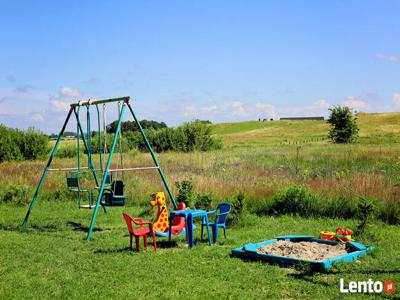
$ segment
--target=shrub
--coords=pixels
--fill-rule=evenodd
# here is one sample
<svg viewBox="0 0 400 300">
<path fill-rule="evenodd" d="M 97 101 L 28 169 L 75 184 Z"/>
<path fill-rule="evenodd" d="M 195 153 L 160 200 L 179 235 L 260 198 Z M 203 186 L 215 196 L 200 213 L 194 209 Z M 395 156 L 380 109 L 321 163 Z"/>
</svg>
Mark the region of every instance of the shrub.
<svg viewBox="0 0 400 300">
<path fill-rule="evenodd" d="M 328 135 L 331 140 L 336 143 L 346 143 L 353 142 L 357 137 L 359 129 L 355 118 L 353 117 L 352 110 L 348 107 L 335 106 L 335 107 L 329 109 L 331 113 L 327 121 L 332 126 L 330 130 Z"/>
<path fill-rule="evenodd" d="M 229 216 L 230 216 L 228 220 L 231 223 L 235 224 L 239 223 L 239 221 L 243 212 L 244 205 L 244 201 L 245 197 L 243 192 L 240 191 L 237 195 L 232 204 L 232 207 L 231 212 Z"/>
<path fill-rule="evenodd" d="M 193 184 L 192 179 L 185 179 L 187 180 L 183 180 L 180 182 L 175 182 L 175 185 L 178 189 L 177 201 L 179 202 L 183 202 L 185 203 L 187 207 L 193 208 L 194 207 L 193 202 Z"/>
<path fill-rule="evenodd" d="M 197 194 L 196 197 L 194 207 L 197 209 L 207 210 L 207 211 L 212 209 L 213 197 L 212 193 L 204 193 L 200 194 Z"/>
<path fill-rule="evenodd" d="M 23 141 L 23 133 L 17 130 L 10 129 L 0 124 L 0 162 L 4 161 L 19 160 L 24 159 L 20 149 L 22 145 Z"/>
<path fill-rule="evenodd" d="M 24 186 L 16 184 L 8 186 L 3 196 L 3 202 L 8 203 L 12 203 L 16 204 L 21 205 L 29 203 L 29 191 L 28 186 L 24 185 Z"/>
<path fill-rule="evenodd" d="M 47 136 L 40 132 L 36 132 L 33 128 L 29 128 L 25 133 L 24 135 L 24 139 L 23 146 L 21 150 L 25 159 L 36 159 L 41 157 L 49 152 L 50 150 L 48 143 L 49 143 L 49 140 Z"/>
<path fill-rule="evenodd" d="M 292 214 L 304 216 L 311 216 L 315 212 L 314 208 L 317 202 L 315 195 L 311 193 L 307 187 L 303 185 L 299 186 L 293 185 L 295 186 L 289 186 L 284 192 L 276 194 L 274 198 L 274 201 L 271 207 L 271 213 L 286 214 Z"/>
<path fill-rule="evenodd" d="M 91 137 L 91 141 L 90 145 L 92 153 L 99 153 L 100 151 L 99 134 L 97 133 Z M 122 152 L 126 152 L 130 150 L 129 143 L 128 139 L 126 138 L 124 132 L 122 135 L 121 145 L 122 147 Z M 107 147 L 106 152 L 109 153 L 111 149 L 113 141 L 115 134 L 107 134 L 106 141 L 106 145 Z M 120 148 L 120 142 L 121 134 L 118 138 L 115 150 L 115 152 L 118 152 Z M 101 148 L 102 154 L 104 151 L 104 138 L 102 134 L 101 139 Z M 84 149 L 84 153 L 87 153 L 86 149 Z M 84 148 L 84 146 L 81 147 Z"/>
<path fill-rule="evenodd" d="M 219 149 L 223 146 L 221 140 L 213 136 L 212 135 L 211 128 L 208 124 L 201 121 L 195 121 L 186 123 L 174 129 L 172 128 L 165 128 L 157 130 L 150 129 L 146 131 L 146 135 L 154 151 L 158 152 L 173 151 L 191 152 L 192 151 L 208 151 L 214 149 Z M 135 135 L 131 136 L 132 144 L 136 144 L 136 147 L 141 151 L 147 151 L 147 145 L 139 133 L 135 133 Z"/>
<path fill-rule="evenodd" d="M 48 144 L 48 137 L 41 132 L 37 132 L 32 128 L 30 128 L 25 132 L 15 129 L 8 128 L 0 124 L 0 162 L 5 161 L 17 160 L 26 159 L 36 159 L 46 154 L 50 151 Z"/>
<path fill-rule="evenodd" d="M 373 218 L 376 208 L 375 200 L 370 198 L 362 197 L 360 197 L 360 202 L 359 200 L 358 206 L 357 217 L 359 218 L 360 222 L 357 227 L 355 234 L 356 235 L 361 235 L 364 233 L 367 226 L 371 219 Z"/>
<path fill-rule="evenodd" d="M 181 140 L 180 145 L 181 149 L 176 149 L 181 151 L 188 152 L 196 150 L 202 151 L 206 151 L 214 149 L 218 149 L 222 147 L 222 141 L 212 136 L 211 127 L 207 124 L 203 122 L 199 121 L 195 121 L 186 123 L 176 128 L 178 140 L 179 143 L 179 139 Z"/>
<path fill-rule="evenodd" d="M 77 153 L 77 149 L 76 146 L 69 145 L 58 149 L 56 153 L 56 157 L 63 158 L 71 158 L 76 157 Z"/>
<path fill-rule="evenodd" d="M 159 122 L 151 120 L 141 120 L 140 123 L 143 129 L 153 129 L 157 130 L 163 128 L 167 128 L 167 125 L 163 122 Z M 122 131 L 127 132 L 131 132 L 138 131 L 139 129 L 137 123 L 134 121 L 126 121 L 121 123 L 121 127 Z M 107 132 L 111 133 L 115 133 L 117 128 L 118 120 L 114 121 L 108 125 L 107 126 Z"/>
<path fill-rule="evenodd" d="M 384 202 L 379 208 L 378 212 L 377 213 L 377 218 L 385 222 L 393 225 L 400 224 L 400 204 L 399 202 L 391 201 L 387 201 L 389 202 Z"/>
</svg>

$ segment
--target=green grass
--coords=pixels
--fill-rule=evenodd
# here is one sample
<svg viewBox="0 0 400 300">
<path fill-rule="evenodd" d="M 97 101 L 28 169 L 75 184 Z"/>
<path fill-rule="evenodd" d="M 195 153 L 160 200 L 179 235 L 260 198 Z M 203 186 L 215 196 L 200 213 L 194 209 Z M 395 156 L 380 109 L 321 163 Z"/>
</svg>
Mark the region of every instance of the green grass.
<svg viewBox="0 0 400 300">
<path fill-rule="evenodd" d="M 220 238 L 218 244 L 211 247 L 199 240 L 199 230 L 195 231 L 197 244 L 192 250 L 187 249 L 182 238 L 178 239 L 177 247 L 169 248 L 158 238 L 160 247 L 156 254 L 152 249 L 132 254 L 127 248 L 129 240 L 120 208 L 112 208 L 107 216 L 100 212 L 96 227 L 99 231 L 94 232 L 91 242 L 83 240 L 85 234 L 79 224 L 86 226 L 90 218 L 90 211 L 78 210 L 73 202 L 43 202 L 35 208 L 30 225 L 26 231 L 20 231 L 18 227 L 25 212 L 25 207 L 0 205 L 0 299 L 18 299 L 29 291 L 32 298 L 40 299 L 59 298 L 85 299 L 89 298 L 112 299 L 131 298 L 150 299 L 193 298 L 230 299 L 257 298 L 264 299 L 279 298 L 302 299 L 340 298 L 338 282 L 341 277 L 347 282 L 351 280 L 392 280 L 399 283 L 400 253 L 392 246 L 400 243 L 400 234 L 397 227 L 379 224 L 373 225 L 361 242 L 375 245 L 377 250 L 356 263 L 340 265 L 334 268 L 331 274 L 310 274 L 290 268 L 285 268 L 258 262 L 249 262 L 230 257 L 231 249 L 248 242 L 262 241 L 283 234 L 304 234 L 317 235 L 320 230 L 331 230 L 339 225 L 354 227 L 356 222 L 347 220 L 305 219 L 294 217 L 284 217 L 278 218 L 247 216 L 240 225 L 229 229 L 227 240 Z M 138 214 L 143 208 L 125 207 L 129 213 Z"/>
<path fill-rule="evenodd" d="M 128 206 L 124 208 L 111 208 L 107 216 L 100 212 L 95 226 L 103 230 L 94 232 L 92 241 L 85 242 L 83 229 L 90 223 L 91 211 L 77 209 L 71 195 L 65 197 L 65 172 L 52 172 L 48 176 L 26 231 L 18 230 L 28 206 L 0 203 L 0 299 L 20 298 L 29 292 L 28 298 L 132 298 L 136 296 L 143 299 L 186 298 L 283 298 L 287 299 L 310 298 L 340 298 L 338 286 L 339 279 L 352 280 L 392 280 L 399 283 L 400 253 L 396 246 L 400 241 L 399 227 L 374 222 L 360 241 L 377 247 L 376 251 L 359 262 L 336 267 L 331 274 L 309 274 L 289 268 L 255 262 L 245 262 L 229 256 L 231 249 L 249 242 L 262 241 L 281 234 L 304 234 L 317 235 L 322 230 L 333 230 L 340 225 L 355 228 L 358 221 L 351 219 L 340 219 L 258 216 L 246 214 L 240 225 L 229 229 L 227 241 L 220 239 L 217 246 L 209 247 L 200 241 L 193 250 L 187 250 L 183 239 L 178 239 L 178 247 L 168 248 L 160 240 L 160 252 L 130 253 L 127 248 L 129 240 L 121 214 L 122 210 L 151 219 L 153 215 L 148 213 L 149 194 L 163 189 L 159 176 L 153 171 L 124 173 Z M 179 153 L 169 152 L 156 155 L 174 192 L 174 182 L 189 178 L 193 178 L 195 193 L 211 192 L 215 203 L 232 200 L 240 190 L 245 193 L 245 206 L 248 211 L 257 203 L 267 202 L 290 185 L 304 185 L 323 199 L 339 199 L 354 204 L 359 197 L 367 197 L 395 205 L 400 203 L 400 179 L 399 114 L 359 114 L 360 138 L 357 143 L 349 145 L 335 145 L 326 140 L 328 125 L 322 121 L 294 121 L 248 122 L 213 125 L 213 131 L 224 140 L 224 149 L 208 152 Z M 46 160 L 0 163 L 0 200 L 11 186 L 19 185 L 32 196 Z M 124 166 L 137 166 L 152 165 L 150 154 L 133 151 L 124 155 Z M 70 167 L 76 165 L 75 159 L 55 157 L 53 167 Z M 94 183 L 87 174 L 82 180 L 84 187 L 93 188 Z M 67 141 L 62 147 L 73 146 L 74 141 Z M 99 159 L 98 155 L 93 155 L 95 162 Z"/>
</svg>

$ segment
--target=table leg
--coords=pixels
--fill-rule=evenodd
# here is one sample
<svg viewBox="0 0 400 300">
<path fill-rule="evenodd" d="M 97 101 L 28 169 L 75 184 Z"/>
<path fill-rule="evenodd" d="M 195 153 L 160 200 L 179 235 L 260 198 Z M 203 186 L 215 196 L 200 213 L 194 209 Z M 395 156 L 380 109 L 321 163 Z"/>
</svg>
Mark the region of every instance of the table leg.
<svg viewBox="0 0 400 300">
<path fill-rule="evenodd" d="M 205 221 L 207 229 L 208 241 L 210 246 L 212 245 L 211 240 L 209 227 L 208 216 L 207 214 L 203 217 L 205 220 Z"/>
<path fill-rule="evenodd" d="M 189 213 L 187 217 L 187 230 L 188 244 L 189 248 L 192 248 L 193 246 L 193 217 L 191 213 Z"/>
<path fill-rule="evenodd" d="M 171 242 L 171 228 L 172 224 L 171 226 L 172 222 L 172 218 L 173 219 L 170 213 L 169 218 L 169 222 L 170 226 L 169 231 L 168 237 L 169 235 L 169 239 L 168 240 L 170 244 Z"/>
</svg>

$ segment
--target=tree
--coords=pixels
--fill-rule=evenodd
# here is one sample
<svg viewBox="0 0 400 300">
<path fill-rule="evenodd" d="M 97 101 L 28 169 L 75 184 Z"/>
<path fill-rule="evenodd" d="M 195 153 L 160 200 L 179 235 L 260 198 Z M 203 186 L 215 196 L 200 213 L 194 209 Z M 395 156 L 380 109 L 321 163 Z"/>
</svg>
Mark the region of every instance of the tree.
<svg viewBox="0 0 400 300">
<path fill-rule="evenodd" d="M 346 106 L 335 106 L 329 109 L 331 113 L 327 121 L 332 127 L 330 128 L 328 136 L 333 142 L 338 143 L 347 143 L 354 142 L 358 135 L 359 128 L 357 124 L 357 118 L 353 117 L 353 110 Z"/>
</svg>

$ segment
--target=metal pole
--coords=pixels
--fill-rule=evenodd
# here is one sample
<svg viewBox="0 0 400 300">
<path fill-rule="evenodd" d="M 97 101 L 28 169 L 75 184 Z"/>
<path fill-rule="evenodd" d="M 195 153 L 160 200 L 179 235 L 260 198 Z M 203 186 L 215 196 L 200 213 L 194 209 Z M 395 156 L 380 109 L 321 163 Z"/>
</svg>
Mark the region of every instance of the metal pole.
<svg viewBox="0 0 400 300">
<path fill-rule="evenodd" d="M 154 153 L 145 133 L 131 106 L 128 101 L 126 103 L 134 119 L 137 124 L 142 136 L 143 137 L 150 152 L 154 162 L 157 167 L 158 167 L 158 171 L 166 188 L 176 210 L 177 206 L 178 207 L 174 197 L 172 193 L 161 168 Z"/>
<path fill-rule="evenodd" d="M 111 164 L 112 158 L 117 142 L 122 120 L 123 115 L 125 110 L 126 105 L 125 103 L 122 107 L 120 116 L 118 122 L 115 134 L 113 141 L 112 147 L 111 147 L 106 166 L 104 170 L 102 181 L 99 192 L 96 202 L 96 204 L 91 221 L 87 237 L 87 240 L 89 240 L 91 236 L 94 226 L 97 215 L 98 210 L 103 193 L 107 177 L 106 174 L 107 174 Z"/>
<path fill-rule="evenodd" d="M 78 194 L 77 192 L 78 198 L 78 206 L 79 208 L 81 204 L 81 200 L 80 183 L 79 179 L 80 173 L 80 138 L 79 131 L 79 127 L 77 124 L 77 158 L 78 168 L 76 176 L 77 176 L 78 184 Z M 80 107 L 78 107 L 77 109 L 77 113 L 79 116 Z"/>
<path fill-rule="evenodd" d="M 100 167 L 103 172 L 103 165 L 102 152 L 102 148 L 101 133 L 100 116 L 100 114 L 99 109 L 97 103 L 96 105 L 98 120 L 98 127 L 99 133 L 98 131 L 99 139 L 99 157 Z"/>
<path fill-rule="evenodd" d="M 92 99 L 94 100 L 79 101 L 78 103 L 71 104 L 72 107 L 84 106 L 88 106 L 98 104 L 104 103 L 115 102 L 121 101 L 128 102 L 130 98 L 129 96 L 124 96 L 126 97 L 115 98 L 99 100 Z"/>
<path fill-rule="evenodd" d="M 48 170 L 55 155 L 60 142 L 62 140 L 63 134 L 67 125 L 73 110 L 73 108 L 71 108 L 63 125 L 55 145 L 45 168 L 34 195 L 29 206 L 27 213 L 24 220 L 22 224 L 22 227 L 26 225 L 31 212 L 33 208 L 44 181 Z"/>
<path fill-rule="evenodd" d="M 77 122 L 84 144 L 85 150 L 87 151 L 88 155 L 90 154 L 90 150 L 88 147 L 85 137 L 80 121 L 79 117 L 77 114 L 77 113 L 73 107 Z M 88 168 L 90 168 L 94 177 L 96 185 L 97 187 L 98 185 L 98 179 L 91 156 L 90 157 L 89 164 Z"/>
<path fill-rule="evenodd" d="M 90 113 L 89 106 L 87 106 L 87 139 L 88 149 L 91 151 L 88 151 L 88 166 L 90 165 L 92 145 L 91 144 L 91 134 L 90 117 Z"/>
</svg>

